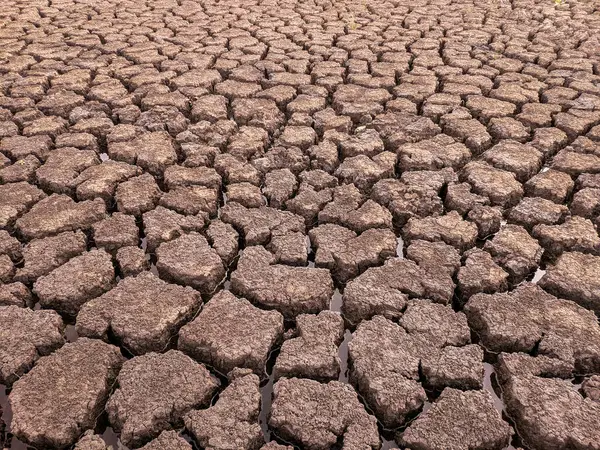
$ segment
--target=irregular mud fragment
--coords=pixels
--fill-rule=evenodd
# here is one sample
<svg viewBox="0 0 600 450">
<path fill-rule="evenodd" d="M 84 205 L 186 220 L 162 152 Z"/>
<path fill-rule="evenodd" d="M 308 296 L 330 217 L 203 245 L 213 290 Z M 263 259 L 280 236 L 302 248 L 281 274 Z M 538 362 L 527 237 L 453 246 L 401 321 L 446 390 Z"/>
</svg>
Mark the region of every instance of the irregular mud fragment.
<svg viewBox="0 0 600 450">
<path fill-rule="evenodd" d="M 221 178 L 218 173 L 214 169 L 207 167 L 185 167 L 174 165 L 167 167 L 164 173 L 164 182 L 166 187 L 170 190 L 176 187 L 187 186 L 192 186 L 196 185 L 211 188 L 219 188 L 221 185 Z"/>
<path fill-rule="evenodd" d="M 256 208 L 264 206 L 265 202 L 263 199 L 262 193 L 260 188 L 248 182 L 243 182 L 239 183 L 235 183 L 227 185 L 227 196 L 229 201 L 238 203 L 248 208 Z"/>
<path fill-rule="evenodd" d="M 461 346 L 469 343 L 469 336 L 467 322 L 466 318 L 462 312 L 455 313 L 450 306 L 438 304 L 425 300 L 411 300 L 399 323 L 410 334 L 419 334 L 427 338 L 431 345 L 439 347 L 444 347 L 448 345 Z"/>
<path fill-rule="evenodd" d="M 491 294 L 504 291 L 508 289 L 508 282 L 509 274 L 494 262 L 490 254 L 480 249 L 472 249 L 465 253 L 466 259 L 464 265 L 459 269 L 457 279 L 460 292 L 463 299 L 467 299 L 471 296 L 477 293 L 487 293 Z"/>
<path fill-rule="evenodd" d="M 484 372 L 483 359 L 484 355 L 483 351 L 479 345 L 472 344 L 462 347 L 455 347 L 449 346 L 442 348 L 438 354 L 425 356 L 421 362 L 423 374 L 429 387 L 436 389 L 442 389 L 447 386 L 462 389 L 481 389 L 483 386 L 483 376 Z"/>
<path fill-rule="evenodd" d="M 582 384 L 582 389 L 585 397 L 590 399 L 596 402 L 600 402 L 600 376 L 594 375 L 585 380 Z"/>
<path fill-rule="evenodd" d="M 4 284 L 0 284 L 0 306 L 9 306 L 13 305 L 21 307 L 33 307 L 33 299 L 30 291 L 22 282 L 14 282 L 14 283 Z"/>
<path fill-rule="evenodd" d="M 569 209 L 563 205 L 558 205 L 548 200 L 535 197 L 524 197 L 521 202 L 510 210 L 507 217 L 510 222 L 520 225 L 530 230 L 535 226 L 540 224 L 547 225 L 554 225 L 562 222 L 569 212 Z"/>
<path fill-rule="evenodd" d="M 411 186 L 426 187 L 433 190 L 439 194 L 445 186 L 450 183 L 454 183 L 458 181 L 457 175 L 452 168 L 446 168 L 438 171 L 426 170 L 404 172 L 399 179 Z"/>
<path fill-rule="evenodd" d="M 112 385 L 124 360 L 118 348 L 100 341 L 81 338 L 74 343 L 70 343 L 48 356 L 41 358 L 32 370 L 15 383 L 9 398 L 13 415 L 10 429 L 20 440 L 37 447 L 47 447 L 61 449 L 72 445 L 85 430 L 94 427 L 96 419 L 102 411 Z"/>
<path fill-rule="evenodd" d="M 274 230 L 280 233 L 293 232 L 304 232 L 305 228 L 303 218 L 289 212 L 277 210 L 269 207 L 254 208 L 250 209 L 243 206 L 237 203 L 229 203 L 221 209 L 221 220 L 230 224 L 243 234 L 246 245 L 259 245 L 268 243 Z"/>
<path fill-rule="evenodd" d="M 291 318 L 300 313 L 316 313 L 327 308 L 333 291 L 333 283 L 329 270 L 319 268 L 293 267 L 275 264 L 275 257 L 263 248 L 256 246 L 245 248 L 238 262 L 237 269 L 231 274 L 231 288 L 234 293 L 238 294 L 263 307 L 277 309 L 286 317 Z"/>
<path fill-rule="evenodd" d="M 391 230 L 383 229 L 371 229 L 356 237 L 354 237 L 346 241 L 341 249 L 336 249 L 332 255 L 335 261 L 334 275 L 339 282 L 345 282 L 354 277 L 369 267 L 378 265 L 382 263 L 388 258 L 396 254 L 396 248 L 397 244 L 395 235 Z"/>
<path fill-rule="evenodd" d="M 392 214 L 384 207 L 378 204 L 372 200 L 368 198 L 357 210 L 349 211 L 348 214 L 340 218 L 340 223 L 359 233 L 364 232 L 372 228 L 392 228 Z"/>
<path fill-rule="evenodd" d="M 0 329 L 0 382 L 9 386 L 30 369 L 38 358 L 49 354 L 63 345 L 64 341 L 62 334 L 64 327 L 63 321 L 55 311 L 35 311 L 25 308 L 14 306 L 0 306 L 0 319 L 3 325 Z"/>
<path fill-rule="evenodd" d="M 22 254 L 24 261 L 24 267 L 17 269 L 14 279 L 26 283 L 31 282 L 41 276 L 46 275 L 72 258 L 83 253 L 86 249 L 86 236 L 82 231 L 68 232 L 61 233 L 55 236 L 31 240 L 22 250 Z"/>
<path fill-rule="evenodd" d="M 399 442 L 408 447 L 416 449 L 431 450 L 453 449 L 460 450 L 478 449 L 501 450 L 508 445 L 513 432 L 509 424 L 503 421 L 499 413 L 494 406 L 492 395 L 486 391 L 471 391 L 463 392 L 457 389 L 447 388 L 441 394 L 431 408 L 417 418 L 399 437 Z"/>
<path fill-rule="evenodd" d="M 225 266 L 229 265 L 238 252 L 238 245 L 239 235 L 231 225 L 225 223 L 220 220 L 212 220 L 206 231 L 206 236 L 212 247 L 221 258 Z"/>
<path fill-rule="evenodd" d="M 137 164 L 143 169 L 154 175 L 161 175 L 167 167 L 177 162 L 177 155 L 170 137 L 166 132 L 157 132 L 143 133 L 136 137 L 132 141 L 124 142 L 115 142 L 108 145 L 108 153 L 112 159 L 122 161 L 131 164 Z"/>
<path fill-rule="evenodd" d="M 175 431 L 163 431 L 157 438 L 151 441 L 140 449 L 147 450 L 162 450 L 166 449 L 173 450 L 192 450 L 192 446 L 183 438 Z"/>
<path fill-rule="evenodd" d="M 404 308 L 409 297 L 430 298 L 437 302 L 446 304 L 451 301 L 454 291 L 454 284 L 450 276 L 437 270 L 432 272 L 425 267 L 421 267 L 412 261 L 401 258 L 391 258 L 382 266 L 367 269 L 364 273 L 348 283 L 344 291 L 342 310 L 345 318 L 352 324 L 356 324 L 375 315 L 382 315 L 390 319 L 398 318 Z"/>
<path fill-rule="evenodd" d="M 111 256 L 103 250 L 92 250 L 74 258 L 53 270 L 47 275 L 38 278 L 33 287 L 33 291 L 37 296 L 42 307 L 51 308 L 68 315 L 75 316 L 83 305 L 88 301 L 103 294 L 113 286 L 115 275 Z"/>
<path fill-rule="evenodd" d="M 552 201 L 556 203 L 563 203 L 571 194 L 574 186 L 574 182 L 568 174 L 554 170 L 549 170 L 538 174 L 529 179 L 525 185 L 525 191 L 527 195 L 544 198 Z"/>
<path fill-rule="evenodd" d="M 583 174 L 578 177 L 574 186 L 578 189 L 592 188 L 595 189 L 600 188 L 600 174 Z"/>
<path fill-rule="evenodd" d="M 23 159 L 29 155 L 35 156 L 42 161 L 44 161 L 49 153 L 52 141 L 49 136 L 23 136 L 15 135 L 17 136 L 4 137 L 0 142 L 0 152 L 7 154 L 10 157 L 16 160 Z"/>
<path fill-rule="evenodd" d="M 243 450 L 259 450 L 264 441 L 258 419 L 261 399 L 258 376 L 242 369 L 236 369 L 229 375 L 230 383 L 220 395 L 216 403 L 207 409 L 190 411 L 184 418 L 186 428 L 203 448 L 210 448 L 216 450 L 238 449 Z"/>
<path fill-rule="evenodd" d="M 132 276 L 136 275 L 143 271 L 150 269 L 150 263 L 144 250 L 138 247 L 130 246 L 118 248 L 115 258 L 122 277 Z"/>
<path fill-rule="evenodd" d="M 482 205 L 488 205 L 490 202 L 486 196 L 475 194 L 471 192 L 472 189 L 470 183 L 461 183 L 459 184 L 453 183 L 448 186 L 445 200 L 445 204 L 448 209 L 455 210 L 463 215 L 467 213 L 476 207 Z"/>
<path fill-rule="evenodd" d="M 5 228 L 14 223 L 17 218 L 23 214 L 38 202 L 46 197 L 46 194 L 40 189 L 26 182 L 19 182 L 0 185 L 0 227 Z M 29 226 L 34 226 L 34 219 Z"/>
<path fill-rule="evenodd" d="M 494 167 L 483 162 L 475 161 L 469 163 L 464 167 L 461 178 L 472 186 L 475 193 L 481 195 L 488 197 L 493 205 L 507 207 L 517 204 L 523 195 L 523 189 L 513 173 Z"/>
<path fill-rule="evenodd" d="M 78 200 L 91 200 L 97 197 L 101 198 L 107 202 L 111 201 L 118 184 L 124 182 L 133 177 L 141 175 L 142 171 L 139 167 L 118 161 L 107 160 L 99 164 L 91 166 L 80 172 L 79 174 L 70 184 L 75 187 L 76 196 Z"/>
<path fill-rule="evenodd" d="M 449 113 L 446 118 L 444 116 L 440 122 L 443 123 L 443 132 L 453 137 L 466 146 L 471 150 L 473 154 L 478 155 L 488 148 L 492 145 L 492 138 L 482 123 L 475 119 L 471 119 L 470 116 L 460 117 L 453 117 Z"/>
<path fill-rule="evenodd" d="M 225 374 L 237 367 L 249 368 L 259 375 L 263 374 L 267 360 L 272 349 L 281 339 L 283 334 L 283 316 L 276 311 L 264 311 L 254 306 L 244 298 L 238 298 L 227 291 L 221 291 L 210 300 L 196 318 L 180 330 L 178 344 L 178 348 L 197 360 L 206 364 Z"/>
<path fill-rule="evenodd" d="M 134 217 L 116 212 L 110 217 L 95 223 L 92 227 L 93 240 L 96 246 L 106 249 L 108 251 L 115 251 L 122 247 L 129 246 L 136 246 L 139 241 L 139 230 Z"/>
<path fill-rule="evenodd" d="M 440 272 L 452 276 L 456 273 L 460 266 L 460 254 L 455 248 L 442 242 L 431 242 L 423 240 L 413 240 L 406 250 L 406 257 L 411 260 L 415 261 L 420 267 L 431 272 Z"/>
<path fill-rule="evenodd" d="M 117 186 L 115 194 L 115 198 L 118 210 L 123 213 L 133 215 L 138 217 L 146 212 L 154 209 L 158 202 L 162 194 L 153 176 L 147 173 L 131 178 Z"/>
<path fill-rule="evenodd" d="M 516 283 L 521 281 L 540 264 L 543 250 L 536 240 L 531 237 L 524 228 L 516 225 L 505 225 L 492 239 L 485 242 L 484 249 L 492 255 L 494 261 L 509 273 L 511 282 Z"/>
<path fill-rule="evenodd" d="M 0 169 L 0 182 L 5 183 L 12 183 L 24 181 L 31 182 L 35 181 L 35 177 L 36 171 L 41 165 L 39 161 L 35 156 L 30 155 L 25 158 L 9 166 Z M 1 163 L 0 167 L 4 167 Z"/>
<path fill-rule="evenodd" d="M 375 316 L 372 320 L 362 322 L 358 327 L 349 345 L 350 379 L 379 419 L 387 427 L 394 428 L 403 424 L 409 415 L 419 410 L 427 399 L 424 388 L 419 381 L 421 364 L 426 365 L 431 384 L 438 388 L 445 386 L 445 382 L 462 387 L 480 383 L 483 377 L 483 367 L 480 362 L 483 357 L 481 352 L 470 357 L 472 361 L 479 360 L 475 365 L 453 364 L 451 353 L 460 354 L 459 360 L 463 360 L 473 350 L 457 347 L 444 347 L 448 345 L 461 346 L 469 343 L 470 337 L 466 319 L 462 313 L 454 313 L 451 308 L 421 300 L 417 300 L 410 303 L 399 325 L 381 316 Z"/>
<path fill-rule="evenodd" d="M 390 152 L 383 152 L 371 158 L 363 155 L 347 158 L 342 162 L 334 173 L 344 184 L 352 183 L 358 187 L 361 191 L 369 191 L 374 184 L 381 179 L 393 177 L 396 160 L 396 155 Z"/>
<path fill-rule="evenodd" d="M 573 366 L 567 362 L 551 356 L 541 355 L 532 356 L 526 353 L 503 353 L 498 354 L 498 360 L 495 366 L 495 372 L 498 376 L 498 381 L 502 384 L 509 380 L 512 376 L 540 376 L 544 377 L 569 378 L 573 377 Z"/>
<path fill-rule="evenodd" d="M 195 215 L 201 213 L 205 213 L 211 216 L 215 216 L 217 212 L 218 202 L 218 191 L 212 188 L 206 188 L 202 186 L 178 186 L 165 193 L 163 193 L 158 203 L 163 206 L 171 209 L 181 214 L 188 215 Z"/>
<path fill-rule="evenodd" d="M 375 418 L 367 413 L 364 407 L 359 401 L 357 395 L 350 386 L 336 381 L 323 384 L 313 380 L 294 378 L 281 378 L 274 386 L 274 397 L 269 424 L 279 436 L 308 448 L 316 450 L 330 448 L 340 441 L 347 450 L 370 449 L 379 449 L 380 445 Z"/>
<path fill-rule="evenodd" d="M 517 431 L 527 445 L 536 450 L 548 448 L 583 448 L 595 450 L 600 447 L 600 405 L 590 399 L 585 399 L 573 386 L 570 381 L 552 378 L 543 378 L 524 374 L 513 377 L 503 385 L 503 396 L 508 412 L 515 422 Z"/>
<path fill-rule="evenodd" d="M 116 287 L 84 305 L 77 317 L 76 330 L 79 335 L 106 340 L 115 339 L 128 350 L 136 354 L 140 354 L 150 351 L 162 351 L 168 344 L 171 338 L 184 323 L 190 319 L 200 306 L 200 294 L 189 287 L 183 287 L 166 283 L 149 272 L 144 272 L 136 276 L 127 277 L 120 281 Z"/>
<path fill-rule="evenodd" d="M 22 258 L 22 251 L 21 244 L 19 240 L 12 236 L 5 230 L 0 230 L 0 255 L 6 255 L 12 260 L 18 260 Z"/>
<path fill-rule="evenodd" d="M 296 196 L 286 201 L 286 208 L 295 214 L 303 217 L 306 224 L 311 225 L 318 221 L 317 220 L 321 210 L 332 200 L 332 190 L 329 188 L 324 188 L 321 190 L 316 190 L 311 186 L 303 183 L 300 187 Z"/>
<path fill-rule="evenodd" d="M 157 261 L 156 266 L 160 275 L 164 279 L 191 287 L 205 294 L 212 292 L 225 276 L 225 268 L 217 252 L 209 246 L 208 241 L 201 235 L 195 232 L 190 232 L 171 241 L 162 243 L 156 250 Z"/>
<path fill-rule="evenodd" d="M 468 219 L 474 222 L 478 229 L 478 235 L 479 239 L 485 239 L 495 234 L 500 230 L 503 220 L 502 211 L 500 207 L 480 206 L 475 206 L 467 215 Z"/>
<path fill-rule="evenodd" d="M 512 140 L 506 140 L 499 143 L 487 151 L 482 155 L 482 159 L 497 168 L 509 171 L 515 174 L 516 179 L 521 182 L 525 182 L 540 170 L 542 161 L 542 154 L 532 146 L 519 143 Z"/>
<path fill-rule="evenodd" d="M 230 154 L 220 154 L 215 156 L 214 165 L 216 169 L 209 169 L 214 172 L 216 170 L 215 174 L 218 178 L 219 184 L 222 176 L 223 181 L 227 183 L 234 183 L 247 182 L 258 186 L 261 182 L 261 175 L 258 169 L 246 162 Z"/>
<path fill-rule="evenodd" d="M 81 150 L 71 147 L 65 147 L 51 151 L 45 162 L 40 168 L 36 170 L 36 178 L 40 186 L 44 190 L 62 194 L 68 194 L 72 193 L 73 187 L 73 182 L 78 176 L 82 172 L 87 168 L 100 163 L 95 151 L 91 150 Z"/>
<path fill-rule="evenodd" d="M 125 362 L 117 378 L 118 387 L 111 396 L 106 406 L 111 425 L 120 432 L 120 439 L 127 447 L 137 447 L 159 435 L 164 430 L 183 425 L 183 417 L 189 410 L 207 406 L 218 386 L 218 381 L 212 378 L 208 370 L 182 353 L 175 350 L 171 350 L 164 354 L 150 353 L 137 357 Z"/>
<path fill-rule="evenodd" d="M 87 430 L 84 434 L 75 445 L 74 450 L 106 450 L 106 444 L 102 437 L 98 435 L 94 434 L 93 430 Z"/>
<path fill-rule="evenodd" d="M 340 147 L 341 153 L 344 158 L 352 157 L 360 155 L 365 155 L 369 157 L 372 157 L 385 150 L 383 142 L 376 131 L 371 129 L 368 129 L 358 134 L 350 136 L 347 140 L 341 142 Z"/>
<path fill-rule="evenodd" d="M 457 212 L 452 211 L 446 215 L 438 217 L 432 217 L 420 219 L 414 218 L 410 219 L 403 230 L 405 239 L 409 241 L 419 239 L 430 241 L 442 241 L 457 248 L 459 250 L 464 251 L 474 246 L 478 233 L 477 228 L 474 224 L 464 221 Z"/>
<path fill-rule="evenodd" d="M 559 225 L 539 225 L 534 228 L 532 234 L 540 243 L 548 253 L 555 255 L 559 255 L 564 252 L 574 251 L 579 252 L 600 255 L 600 239 L 594 225 L 589 219 L 585 219 L 577 216 L 573 216 L 566 219 L 564 223 Z"/>
<path fill-rule="evenodd" d="M 195 231 L 200 232 L 204 227 L 207 217 L 202 215 L 190 216 L 185 216 L 160 206 L 144 214 L 142 218 L 144 226 L 144 231 L 147 241 L 148 250 L 151 252 L 155 251 L 160 244 L 174 239 L 188 232 Z"/>
<path fill-rule="evenodd" d="M 432 138 L 440 132 L 440 128 L 429 119 L 415 115 L 402 112 L 390 112 L 377 116 L 373 122 L 373 128 L 378 131 L 385 144 L 387 149 L 395 150 L 401 145 L 406 143 L 422 141 L 422 140 Z"/>
<path fill-rule="evenodd" d="M 471 153 L 465 145 L 456 141 L 447 135 L 440 134 L 430 139 L 424 140 L 415 143 L 405 144 L 399 147 L 397 151 L 399 155 L 399 168 L 404 171 L 411 170 L 437 170 L 446 167 L 452 167 L 456 169 L 465 164 L 471 158 Z"/>
<path fill-rule="evenodd" d="M 564 298 L 572 300 L 584 307 L 592 310 L 596 312 L 600 312 L 600 292 L 599 288 L 600 278 L 600 257 L 585 254 L 578 252 L 565 252 L 558 259 L 555 264 L 548 267 L 545 275 L 540 279 L 539 284 L 542 288 L 555 295 Z"/>
<path fill-rule="evenodd" d="M 318 267 L 324 267 L 333 271 L 336 265 L 335 252 L 343 252 L 348 241 L 357 237 L 356 233 L 344 227 L 333 224 L 324 224 L 309 230 L 309 236 L 311 241 L 311 245 L 316 249 L 315 254 L 315 265 Z"/>
<path fill-rule="evenodd" d="M 275 208 L 280 208 L 292 197 L 298 186 L 298 184 L 295 176 L 288 168 L 284 168 L 271 171 L 265 175 L 263 192 L 269 202 L 269 206 Z"/>
<path fill-rule="evenodd" d="M 307 264 L 308 252 L 306 241 L 306 236 L 301 232 L 286 232 L 288 233 L 272 232 L 271 240 L 267 247 L 275 256 L 277 262 L 289 265 L 304 266 Z"/>
<path fill-rule="evenodd" d="M 600 173 L 600 157 L 593 154 L 577 153 L 567 148 L 562 150 L 553 158 L 551 166 L 552 169 L 563 172 L 574 177 L 578 176 L 585 173 L 589 173 L 593 174 Z"/>
<path fill-rule="evenodd" d="M 370 199 L 365 200 L 363 195 L 351 184 L 338 187 L 333 190 L 333 200 L 324 206 L 318 214 L 319 223 L 333 223 L 347 227 L 358 233 L 361 233 L 372 228 L 392 228 L 392 214 L 383 206 Z"/>
<path fill-rule="evenodd" d="M 0 255 L 0 283 L 9 283 L 12 279 L 15 271 L 14 266 L 12 261 L 8 255 Z"/>
<path fill-rule="evenodd" d="M 17 220 L 15 227 L 27 239 L 37 239 L 67 231 L 73 231 L 79 229 L 88 230 L 93 223 L 105 218 L 106 212 L 105 202 L 100 199 L 96 199 L 92 201 L 75 202 L 68 196 L 54 194 L 36 203 L 31 210 Z"/>
<path fill-rule="evenodd" d="M 294 377 L 311 378 L 323 381 L 337 379 L 340 371 L 340 359 L 338 355 L 338 347 L 342 341 L 344 333 L 344 322 L 340 314 L 329 311 L 323 311 L 316 315 L 303 314 L 296 317 L 296 332 L 294 337 L 284 342 L 282 346 L 274 367 L 274 380 L 284 377 Z"/>
<path fill-rule="evenodd" d="M 511 293 L 479 294 L 472 296 L 464 308 L 471 327 L 479 336 L 481 345 L 492 352 L 532 352 L 535 348 L 537 354 L 546 355 L 563 360 L 582 373 L 594 373 L 600 368 L 600 328 L 593 313 L 571 301 L 556 298 L 535 285 L 529 283 L 521 285 Z"/>
<path fill-rule="evenodd" d="M 585 188 L 576 192 L 573 197 L 571 204 L 571 211 L 574 215 L 578 215 L 583 217 L 594 218 L 597 216 L 600 208 L 600 189 L 590 188 Z"/>
<path fill-rule="evenodd" d="M 332 201 L 331 201 L 319 209 L 323 209 L 318 214 L 319 223 L 335 223 L 342 224 L 349 213 L 359 208 L 361 204 L 364 200 L 364 196 L 357 187 L 350 183 L 335 187 L 331 190 Z"/>
</svg>

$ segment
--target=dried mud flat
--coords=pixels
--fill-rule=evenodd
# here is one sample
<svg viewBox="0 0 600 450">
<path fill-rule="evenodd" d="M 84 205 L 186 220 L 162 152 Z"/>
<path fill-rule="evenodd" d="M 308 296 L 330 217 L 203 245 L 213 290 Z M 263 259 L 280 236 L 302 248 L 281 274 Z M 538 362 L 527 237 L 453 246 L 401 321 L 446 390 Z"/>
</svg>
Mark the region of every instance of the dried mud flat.
<svg viewBox="0 0 600 450">
<path fill-rule="evenodd" d="M 594 0 L 387 1 L 383 0 L 124 0 L 5 0 L 0 10 L 0 444 L 3 449 L 68 449 L 355 450 L 402 448 L 416 450 L 600 450 L 600 145 L 600 2 Z"/>
</svg>

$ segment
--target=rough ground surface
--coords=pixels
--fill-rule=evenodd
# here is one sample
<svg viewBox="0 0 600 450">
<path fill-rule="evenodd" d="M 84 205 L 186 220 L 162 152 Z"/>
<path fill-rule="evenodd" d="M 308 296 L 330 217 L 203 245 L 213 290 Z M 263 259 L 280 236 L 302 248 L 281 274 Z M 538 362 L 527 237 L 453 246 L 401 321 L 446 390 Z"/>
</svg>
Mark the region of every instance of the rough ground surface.
<svg viewBox="0 0 600 450">
<path fill-rule="evenodd" d="M 600 397 L 600 0 L 106 0 L 4 0 L 0 12 L 0 448 L 152 449 L 287 450 L 408 448 L 412 450 L 599 449 Z"/>
</svg>

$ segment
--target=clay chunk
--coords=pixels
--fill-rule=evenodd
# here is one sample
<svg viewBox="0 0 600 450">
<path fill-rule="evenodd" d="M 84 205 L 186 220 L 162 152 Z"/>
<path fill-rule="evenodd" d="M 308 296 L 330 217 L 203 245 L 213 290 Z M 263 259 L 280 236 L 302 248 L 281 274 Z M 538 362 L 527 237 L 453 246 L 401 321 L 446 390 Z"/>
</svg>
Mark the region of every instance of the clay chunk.
<svg viewBox="0 0 600 450">
<path fill-rule="evenodd" d="M 16 227 L 23 236 L 28 239 L 41 238 L 66 231 L 73 231 L 79 229 L 89 229 L 93 223 L 105 218 L 106 204 L 99 198 L 92 200 L 75 203 L 69 196 L 53 194 L 37 203 L 33 208 L 16 221 Z"/>
<path fill-rule="evenodd" d="M 575 448 L 594 450 L 600 449 L 600 405 L 590 399 L 585 398 L 577 391 L 569 380 L 531 376 L 516 376 L 503 386 L 503 397 L 506 403 L 507 411 L 514 420 L 519 434 L 532 449 L 537 450 L 552 448 L 562 449 Z"/>
<path fill-rule="evenodd" d="M 115 276 L 111 256 L 103 250 L 92 250 L 70 260 L 52 271 L 48 275 L 38 278 L 33 287 L 33 292 L 38 296 L 41 306 L 45 308 L 53 308 L 62 313 L 74 316 L 86 302 L 101 295 L 112 287 Z"/>
<path fill-rule="evenodd" d="M 178 435 L 178 433 L 174 431 L 163 431 L 158 437 L 147 444 L 140 449 L 143 450 L 192 450 L 192 447 L 185 439 Z"/>
<path fill-rule="evenodd" d="M 34 311 L 28 308 L 13 306 L 0 306 L 0 321 L 2 325 L 0 329 L 0 382 L 9 386 L 30 369 L 38 358 L 49 354 L 64 344 L 64 340 L 62 334 L 64 327 L 63 321 L 55 311 Z"/>
<path fill-rule="evenodd" d="M 149 272 L 143 272 L 139 275 L 123 278 L 115 288 L 87 303 L 78 314 L 76 328 L 79 335 L 107 340 L 110 334 L 118 339 L 121 345 L 134 354 L 142 354 L 149 351 L 162 351 L 179 328 L 193 316 L 200 306 L 200 294 L 191 288 L 166 283 Z"/>
<path fill-rule="evenodd" d="M 356 393 L 349 385 L 336 381 L 323 384 L 313 380 L 294 378 L 282 378 L 274 385 L 274 397 L 269 424 L 280 437 L 295 442 L 306 448 L 314 450 L 326 450 L 331 448 L 338 442 L 342 442 L 345 450 L 379 449 L 380 444 L 375 417 L 368 414 L 364 407 L 359 401 Z"/>
<path fill-rule="evenodd" d="M 225 268 L 221 259 L 217 252 L 210 247 L 206 238 L 195 232 L 183 235 L 171 241 L 160 244 L 156 251 L 158 271 L 162 278 L 191 287 L 203 293 L 211 293 L 225 276 Z"/>
<path fill-rule="evenodd" d="M 537 285 L 527 283 L 521 285 L 510 293 L 478 294 L 471 297 L 465 307 L 470 327 L 479 335 L 481 345 L 492 352 L 531 352 L 536 348 L 538 354 L 551 356 L 569 364 L 581 373 L 592 373 L 600 370 L 600 328 L 594 313 L 578 305 L 574 302 L 557 298 L 547 293 Z"/>
<path fill-rule="evenodd" d="M 75 342 L 67 344 L 52 354 L 40 359 L 34 368 L 13 385 L 13 389 L 9 397 L 13 413 L 11 428 L 17 438 L 35 447 L 63 449 L 73 444 L 86 429 L 94 427 L 96 419 L 102 411 L 110 390 L 124 359 L 118 348 L 100 341 L 81 338 Z"/>
<path fill-rule="evenodd" d="M 555 264 L 548 267 L 546 274 L 539 281 L 540 286 L 552 294 L 568 299 L 572 300 L 584 307 L 600 313 L 600 257 L 577 252 L 565 252 L 558 259 Z"/>
<path fill-rule="evenodd" d="M 276 343 L 281 340 L 283 332 L 283 317 L 278 311 L 265 311 L 254 306 L 246 299 L 236 297 L 228 291 L 221 291 L 212 298 L 194 320 L 181 329 L 179 335 L 178 348 L 194 358 L 211 366 L 225 375 L 236 367 L 252 369 L 255 373 L 262 375 L 271 350 Z"/>
<path fill-rule="evenodd" d="M 338 347 L 342 342 L 344 331 L 344 322 L 340 314 L 330 311 L 323 311 L 316 315 L 310 315 L 306 314 L 300 315 L 296 318 L 297 336 L 284 342 L 282 346 L 274 367 L 274 376 L 276 380 L 282 377 L 300 377 L 311 378 L 323 381 L 337 378 L 340 371 L 340 359 L 338 355 Z"/>
<path fill-rule="evenodd" d="M 430 409 L 418 417 L 406 430 L 400 437 L 399 442 L 412 449 L 427 450 L 469 450 L 473 449 L 500 450 L 507 446 L 513 433 L 509 424 L 503 421 L 500 414 L 495 408 L 491 394 L 486 391 L 470 391 L 464 392 L 456 389 L 446 388 Z"/>
<path fill-rule="evenodd" d="M 213 450 L 227 450 L 231 449 L 248 450 L 259 450 L 264 441 L 258 419 L 261 399 L 258 376 L 242 369 L 237 369 L 229 375 L 231 382 L 224 391 L 220 393 L 218 401 L 208 409 L 191 411 L 184 417 L 186 429 L 188 429 L 201 447 Z"/>
<path fill-rule="evenodd" d="M 278 310 L 287 318 L 292 318 L 301 313 L 317 313 L 326 308 L 333 293 L 333 283 L 329 270 L 320 268 L 292 267 L 278 264 L 274 264 L 276 258 L 262 247 L 254 246 L 245 249 L 238 262 L 237 269 L 231 276 L 231 287 L 232 291 L 265 308 L 273 308 Z"/>
<path fill-rule="evenodd" d="M 110 422 L 120 433 L 120 439 L 126 446 L 134 448 L 158 436 L 161 431 L 183 424 L 182 416 L 193 408 L 207 407 L 219 384 L 211 375 L 207 369 L 179 351 L 171 350 L 164 354 L 150 353 L 136 357 L 125 363 L 117 378 L 118 387 L 109 400 L 106 406 Z"/>
</svg>

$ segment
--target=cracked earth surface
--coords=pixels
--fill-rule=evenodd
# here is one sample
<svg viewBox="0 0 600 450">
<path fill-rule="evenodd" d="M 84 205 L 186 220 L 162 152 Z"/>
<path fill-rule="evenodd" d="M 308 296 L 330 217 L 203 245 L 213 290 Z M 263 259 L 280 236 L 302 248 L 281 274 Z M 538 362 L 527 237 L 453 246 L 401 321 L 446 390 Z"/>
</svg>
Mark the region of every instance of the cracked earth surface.
<svg viewBox="0 0 600 450">
<path fill-rule="evenodd" d="M 5 449 L 357 450 L 401 448 L 416 450 L 600 450 L 600 154 L 600 3 L 596 0 L 420 0 L 403 3 L 395 0 L 5 0 L 0 10 L 0 445 Z"/>
</svg>

